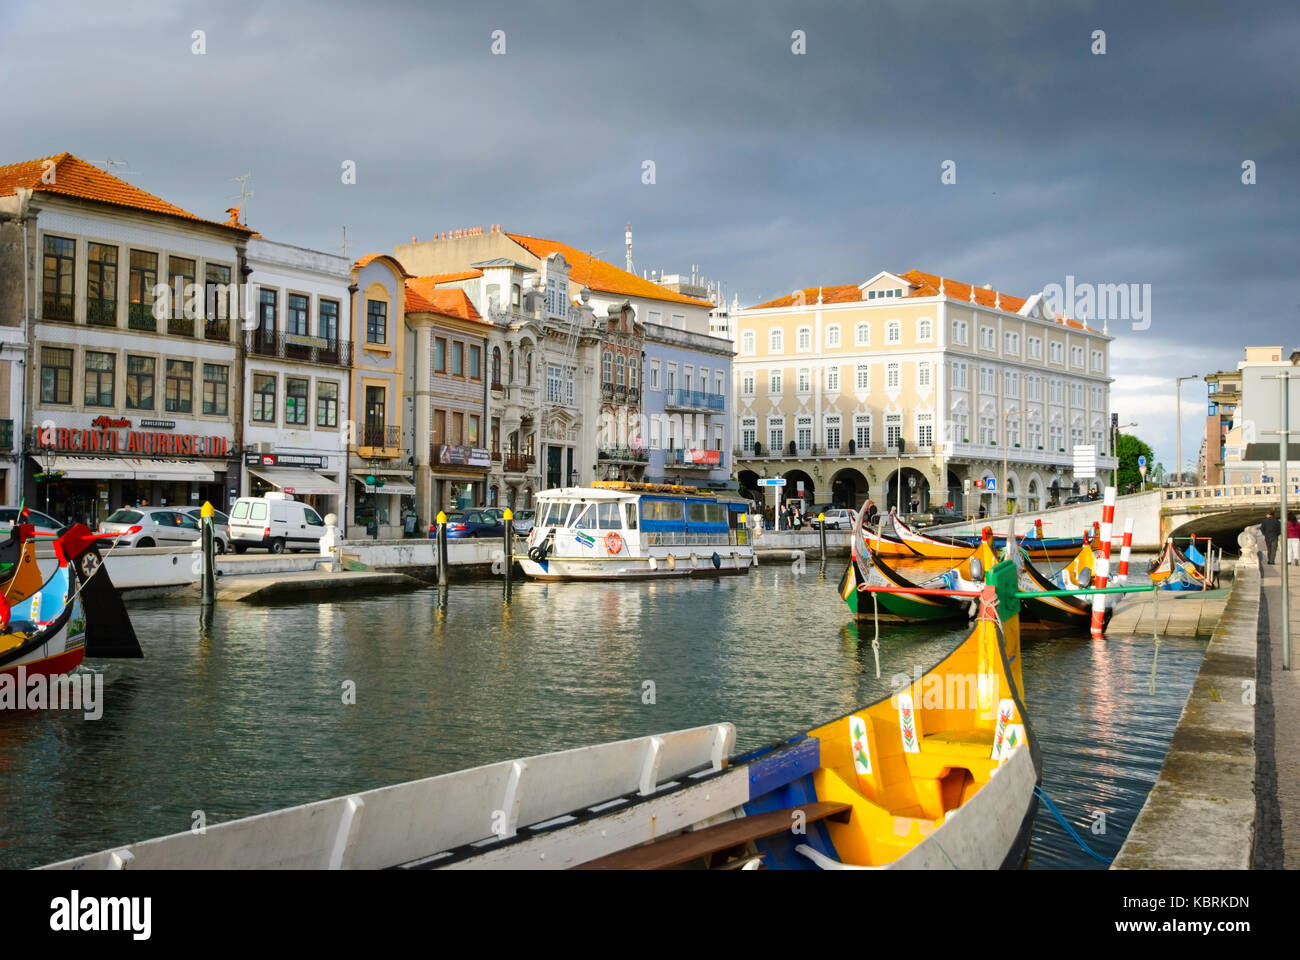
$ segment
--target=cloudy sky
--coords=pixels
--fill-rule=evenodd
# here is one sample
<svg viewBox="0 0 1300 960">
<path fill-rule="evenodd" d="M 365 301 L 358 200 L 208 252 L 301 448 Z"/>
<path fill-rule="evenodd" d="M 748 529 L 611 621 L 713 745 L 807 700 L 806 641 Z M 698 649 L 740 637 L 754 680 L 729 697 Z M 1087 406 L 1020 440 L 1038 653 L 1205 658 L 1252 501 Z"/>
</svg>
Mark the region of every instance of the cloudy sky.
<svg viewBox="0 0 1300 960">
<path fill-rule="evenodd" d="M 0 117 L 6 163 L 69 150 L 87 160 L 127 160 L 115 173 L 194 212 L 220 219 L 239 189 L 232 177 L 253 173 L 247 222 L 271 238 L 337 252 L 346 224 L 350 253 L 379 250 L 442 230 L 499 223 L 511 231 L 550 236 L 622 264 L 624 222 L 634 225 L 636 268 L 687 272 L 693 263 L 748 305 L 806 286 L 857 283 L 881 270 L 922 269 L 1025 296 L 1050 284 L 1150 284 L 1149 328 L 1113 321 L 1114 409 L 1172 465 L 1174 458 L 1174 377 L 1232 367 L 1246 343 L 1300 346 L 1300 189 L 1299 5 L 991 0 L 969 3 L 715 0 L 693 4 L 550 1 L 543 4 L 365 3 L 1 2 Z M 1204 412 L 1204 385 L 1186 384 L 1183 414 L 1183 460 L 1194 466 Z M 343 162 L 356 164 L 356 184 L 342 184 Z M 646 160 L 654 163 L 654 184 L 642 183 Z M 1242 183 L 1247 160 L 1257 182 Z"/>
</svg>

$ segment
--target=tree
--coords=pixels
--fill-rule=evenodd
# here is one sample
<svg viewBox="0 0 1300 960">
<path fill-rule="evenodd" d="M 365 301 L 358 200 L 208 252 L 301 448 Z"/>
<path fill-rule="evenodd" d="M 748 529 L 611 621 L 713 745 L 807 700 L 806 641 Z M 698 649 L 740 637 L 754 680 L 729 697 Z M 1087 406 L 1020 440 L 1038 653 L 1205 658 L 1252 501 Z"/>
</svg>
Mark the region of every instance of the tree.
<svg viewBox="0 0 1300 960">
<path fill-rule="evenodd" d="M 1145 455 L 1149 469 L 1155 464 L 1151 447 L 1135 435 L 1122 433 L 1118 435 L 1117 451 L 1118 463 L 1116 482 L 1117 487 L 1122 490 L 1132 486 L 1136 488 L 1142 483 L 1142 477 L 1138 467 L 1138 456 Z"/>
</svg>

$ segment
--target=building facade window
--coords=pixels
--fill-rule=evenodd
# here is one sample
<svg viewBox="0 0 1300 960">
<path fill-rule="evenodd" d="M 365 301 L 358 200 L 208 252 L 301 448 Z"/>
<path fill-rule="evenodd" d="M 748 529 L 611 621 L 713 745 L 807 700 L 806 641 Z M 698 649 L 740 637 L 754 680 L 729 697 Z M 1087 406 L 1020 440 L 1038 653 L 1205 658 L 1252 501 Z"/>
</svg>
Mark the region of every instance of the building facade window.
<svg viewBox="0 0 1300 960">
<path fill-rule="evenodd" d="M 953 320 L 951 324 L 952 338 L 953 345 L 968 345 L 968 326 L 967 321 L 961 320 Z"/>
<path fill-rule="evenodd" d="M 1094 372 L 1104 372 L 1104 356 L 1103 351 L 1097 350 L 1091 351 L 1091 367 Z"/>
<path fill-rule="evenodd" d="M 775 419 L 769 419 L 768 425 L 769 433 L 769 450 L 772 452 L 779 452 L 783 451 L 784 445 L 784 422 L 783 418 L 777 418 Z"/>
<path fill-rule="evenodd" d="M 293 335 L 304 336 L 308 335 L 309 309 L 309 298 L 303 295 L 290 293 L 287 297 L 286 306 L 286 333 Z"/>
<path fill-rule="evenodd" d="M 854 342 L 855 346 L 870 346 L 870 326 L 868 321 L 860 321 L 855 324 L 855 338 Z"/>
<path fill-rule="evenodd" d="M 87 245 L 86 323 L 110 326 L 116 325 L 118 250 L 116 246 L 92 242 Z"/>
<path fill-rule="evenodd" d="M 772 371 L 769 376 L 769 395 L 782 395 L 782 373 L 779 371 Z"/>
<path fill-rule="evenodd" d="M 387 345 L 387 302 L 367 299 L 367 342 L 372 344 L 381 345 Z"/>
<path fill-rule="evenodd" d="M 1014 356 L 1019 356 L 1020 351 L 1019 346 L 1019 333 L 1007 332 L 1004 335 L 1004 353 Z"/>
<path fill-rule="evenodd" d="M 277 291 L 273 289 L 259 288 L 258 310 L 259 314 L 259 326 L 262 333 L 267 336 L 271 336 L 276 332 L 278 308 L 277 303 Z"/>
<path fill-rule="evenodd" d="M 979 419 L 979 429 L 978 442 L 983 445 L 993 445 L 996 441 L 995 419 L 991 416 L 981 415 Z"/>
<path fill-rule="evenodd" d="M 889 320 L 886 325 L 886 344 L 896 344 L 901 343 L 901 322 L 897 320 Z"/>
<path fill-rule="evenodd" d="M 780 329 L 774 329 L 769 332 L 769 354 L 779 354 L 783 352 L 783 331 Z"/>
<path fill-rule="evenodd" d="M 809 368 L 799 368 L 797 375 L 797 389 L 799 393 L 804 394 L 809 393 L 811 389 L 811 376 Z"/>
<path fill-rule="evenodd" d="M 114 407 L 115 364 L 116 354 L 88 350 L 85 354 L 84 386 L 83 395 L 85 406 L 106 407 Z"/>
<path fill-rule="evenodd" d="M 923 389 L 928 389 L 932 386 L 931 362 L 924 361 L 917 364 L 917 380 L 918 388 Z"/>
<path fill-rule="evenodd" d="M 253 373 L 252 421 L 266 423 L 274 423 L 276 419 L 276 388 L 277 379 L 274 375 Z"/>
<path fill-rule="evenodd" d="M 743 354 L 750 355 L 755 354 L 755 334 L 753 330 L 744 330 L 741 335 L 741 350 Z"/>
<path fill-rule="evenodd" d="M 855 390 L 861 392 L 870 390 L 870 368 L 868 364 L 862 363 L 855 366 Z"/>
<path fill-rule="evenodd" d="M 563 402 L 562 397 L 562 371 L 559 366 L 551 365 L 547 365 L 547 398 L 548 402 L 558 404 Z"/>
<path fill-rule="evenodd" d="M 464 377 L 464 344 L 453 340 L 450 344 L 450 371 L 451 376 Z"/>
<path fill-rule="evenodd" d="M 798 450 L 807 450 L 811 448 L 812 444 L 812 417 L 808 416 L 801 416 L 796 419 L 796 442 Z"/>
<path fill-rule="evenodd" d="M 1071 367 L 1082 369 L 1084 365 L 1084 348 L 1081 346 L 1072 346 L 1070 350 L 1071 362 Z"/>
<path fill-rule="evenodd" d="M 837 323 L 826 327 L 826 344 L 827 348 L 839 348 L 841 344 L 840 327 Z"/>
<path fill-rule="evenodd" d="M 339 383 L 332 381 L 317 381 L 317 402 L 316 427 L 334 428 L 338 426 L 338 399 Z"/>
<path fill-rule="evenodd" d="M 885 417 L 885 443 L 887 448 L 892 449 L 897 449 L 900 438 L 902 434 L 902 414 L 887 414 Z"/>
<path fill-rule="evenodd" d="M 435 337 L 433 345 L 433 364 L 434 372 L 441 373 L 446 373 L 447 346 L 447 342 L 445 338 Z"/>
<path fill-rule="evenodd" d="M 827 449 L 833 452 L 839 450 L 841 443 L 841 418 L 837 415 L 825 417 L 825 444 Z"/>
<path fill-rule="evenodd" d="M 752 451 L 755 443 L 757 442 L 756 434 L 757 422 L 756 418 L 743 418 L 741 422 L 741 442 L 742 450 L 746 452 Z M 652 426 L 657 426 L 657 424 L 652 424 Z"/>
<path fill-rule="evenodd" d="M 339 301 L 320 299 L 318 305 L 318 336 L 329 341 L 328 349 L 335 349 L 338 341 L 338 333 Z"/>
<path fill-rule="evenodd" d="M 918 446 L 925 448 L 933 447 L 933 414 L 929 413 L 917 414 L 917 440 Z"/>
<path fill-rule="evenodd" d="M 887 373 L 886 388 L 889 390 L 899 390 L 901 383 L 901 364 L 897 363 L 889 363 L 887 366 Z"/>
<path fill-rule="evenodd" d="M 45 234 L 43 241 L 43 264 L 42 315 L 44 319 L 72 322 L 74 318 L 75 304 L 75 240 Z"/>
<path fill-rule="evenodd" d="M 956 362 L 952 364 L 952 381 L 951 386 L 955 389 L 964 390 L 968 389 L 968 364 L 961 362 Z"/>
<path fill-rule="evenodd" d="M 604 351 L 602 359 L 602 376 L 601 381 L 603 386 L 612 386 L 613 382 L 612 368 L 613 366 L 613 354 L 609 351 Z"/>
<path fill-rule="evenodd" d="M 918 320 L 917 329 L 917 338 L 918 342 L 925 343 L 933 342 L 933 321 L 929 318 L 922 318 Z"/>
<path fill-rule="evenodd" d="M 797 350 L 801 352 L 806 352 L 812 350 L 812 334 L 811 327 L 806 326 L 798 328 L 796 336 Z"/>
<path fill-rule="evenodd" d="M 154 330 L 157 326 L 153 315 L 154 289 L 158 282 L 158 254 L 134 249 L 130 251 L 128 291 L 129 300 L 128 313 L 128 326 L 133 329 Z"/>
<path fill-rule="evenodd" d="M 1008 370 L 1004 372 L 1004 396 L 1011 398 L 1015 398 L 1019 396 L 1019 372 Z"/>
<path fill-rule="evenodd" d="M 660 362 L 656 360 L 648 362 L 647 366 L 648 376 L 648 389 L 655 391 L 661 390 L 660 381 Z"/>
<path fill-rule="evenodd" d="M 229 366 L 218 364 L 204 363 L 202 367 L 203 380 L 202 413 L 207 416 L 227 416 L 228 410 Z"/>
<path fill-rule="evenodd" d="M 996 333 L 994 328 L 990 326 L 981 326 L 979 330 L 980 342 L 980 348 L 991 351 L 996 349 L 995 342 Z"/>
<path fill-rule="evenodd" d="M 468 351 L 469 357 L 468 377 L 472 380 L 478 381 L 482 379 L 481 363 L 482 363 L 482 349 L 480 345 L 471 344 Z"/>
<path fill-rule="evenodd" d="M 193 362 L 169 359 L 166 363 L 165 408 L 166 412 L 193 413 L 192 391 L 193 387 Z"/>
<path fill-rule="evenodd" d="M 854 415 L 854 435 L 856 452 L 863 453 L 871 447 L 871 420 L 869 415 Z"/>
<path fill-rule="evenodd" d="M 128 355 L 126 366 L 126 391 L 125 404 L 128 409 L 154 410 L 155 378 L 156 362 L 154 357 Z"/>
<path fill-rule="evenodd" d="M 840 371 L 838 367 L 831 367 L 826 370 L 826 388 L 828 392 L 834 393 L 839 391 L 840 387 L 839 379 L 840 377 Z"/>
<path fill-rule="evenodd" d="M 1064 346 L 1062 342 L 1056 341 L 1049 342 L 1049 362 L 1057 364 L 1063 364 L 1064 360 Z"/>
</svg>

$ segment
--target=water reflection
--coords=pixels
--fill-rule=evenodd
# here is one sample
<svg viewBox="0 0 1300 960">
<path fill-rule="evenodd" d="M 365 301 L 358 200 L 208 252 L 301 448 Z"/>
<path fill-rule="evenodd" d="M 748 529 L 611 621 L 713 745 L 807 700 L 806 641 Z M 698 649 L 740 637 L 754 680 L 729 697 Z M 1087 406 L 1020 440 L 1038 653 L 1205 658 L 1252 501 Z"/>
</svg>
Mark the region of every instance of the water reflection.
<svg viewBox="0 0 1300 960">
<path fill-rule="evenodd" d="M 777 740 L 890 694 L 892 677 L 937 664 L 966 634 L 966 628 L 882 626 L 877 676 L 870 623 L 852 623 L 837 593 L 838 569 L 796 571 L 773 561 L 747 578 L 606 585 L 515 582 L 507 602 L 498 582 L 459 583 L 409 594 L 277 607 L 219 604 L 206 626 L 195 603 L 151 601 L 130 607 L 147 659 L 90 666 L 106 673 L 106 708 L 98 723 L 66 715 L 0 715 L 0 866 L 28 866 L 188 828 L 193 810 L 203 809 L 209 823 L 502 759 L 725 720 L 737 724 L 739 751 Z M 1106 809 L 1111 831 L 1097 847 L 1121 840 L 1145 797 L 1197 666 L 1203 643 L 1164 640 L 1157 698 L 1146 696 L 1151 640 L 1109 639 L 1096 647 L 1086 638 L 1025 639 L 1028 706 L 1044 749 L 1048 792 L 1082 831 L 1090 808 Z M 1045 816 L 1037 825 L 1034 866 L 1094 866 Z M 354 684 L 355 703 L 344 702 L 347 683 Z"/>
</svg>

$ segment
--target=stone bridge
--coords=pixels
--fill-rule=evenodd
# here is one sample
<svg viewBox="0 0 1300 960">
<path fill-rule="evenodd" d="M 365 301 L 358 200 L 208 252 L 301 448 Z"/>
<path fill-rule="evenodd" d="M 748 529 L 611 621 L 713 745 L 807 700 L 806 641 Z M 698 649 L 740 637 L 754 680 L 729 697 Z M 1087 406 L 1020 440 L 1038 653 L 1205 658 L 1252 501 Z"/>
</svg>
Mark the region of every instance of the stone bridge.
<svg viewBox="0 0 1300 960">
<path fill-rule="evenodd" d="M 1281 483 L 1260 483 L 1213 486 L 1160 488 L 1118 497 L 1116 501 L 1114 536 L 1118 539 L 1128 518 L 1134 521 L 1133 549 L 1142 552 L 1158 551 L 1168 536 L 1206 535 L 1215 537 L 1218 543 L 1236 552 L 1236 534 L 1244 528 L 1258 523 L 1270 509 L 1280 509 Z M 1005 534 L 1014 522 L 1017 533 L 1022 533 L 1038 519 L 1042 519 L 1046 536 L 1078 536 L 1102 517 L 1100 500 L 1039 511 L 929 528 L 928 533 L 970 533 L 988 525 L 996 532 Z M 1288 494 L 1288 508 L 1300 514 L 1300 485 L 1294 484 Z"/>
</svg>

